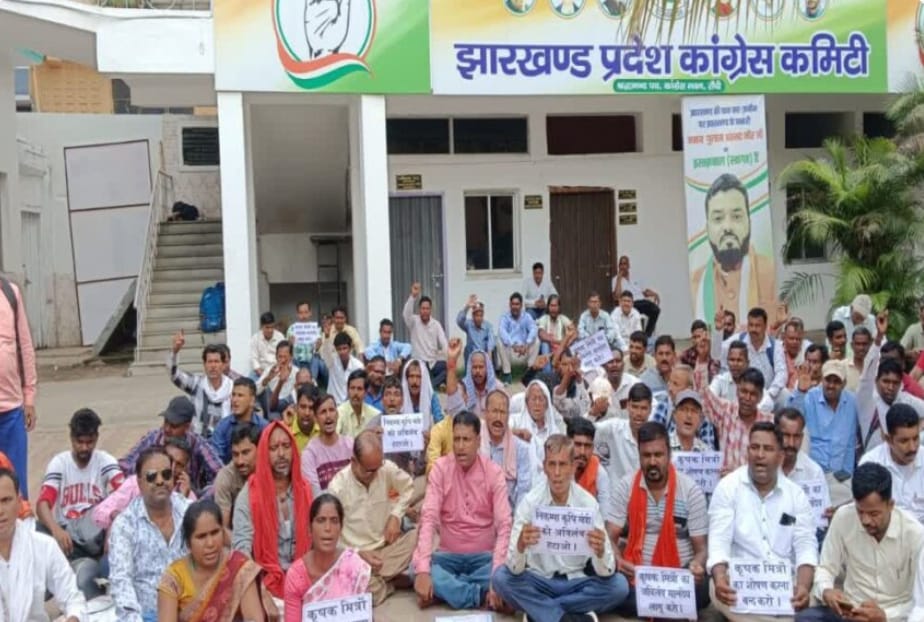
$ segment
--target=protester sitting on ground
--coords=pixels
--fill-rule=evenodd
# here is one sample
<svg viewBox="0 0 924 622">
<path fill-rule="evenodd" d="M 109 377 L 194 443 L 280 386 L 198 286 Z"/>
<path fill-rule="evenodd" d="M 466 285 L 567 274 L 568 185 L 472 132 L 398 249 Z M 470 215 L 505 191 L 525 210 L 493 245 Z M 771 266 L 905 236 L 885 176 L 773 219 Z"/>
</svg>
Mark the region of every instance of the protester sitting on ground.
<svg viewBox="0 0 924 622">
<path fill-rule="evenodd" d="M 566 421 L 583 416 L 590 409 L 590 398 L 580 368 L 580 360 L 573 356 L 570 350 L 566 349 L 558 354 L 555 358 L 555 377 L 557 382 L 552 392 L 553 406 L 562 416 Z"/>
<path fill-rule="evenodd" d="M 124 475 L 132 475 L 136 470 L 137 459 L 144 450 L 156 446 L 163 446 L 167 437 L 183 437 L 189 445 L 191 453 L 189 471 L 194 492 L 199 495 L 211 484 L 223 464 L 215 452 L 212 445 L 196 433 L 190 430 L 195 411 L 193 404 L 183 395 L 171 399 L 166 408 L 160 415 L 163 419 L 163 425 L 146 433 L 141 439 L 118 463 Z"/>
<path fill-rule="evenodd" d="M 187 553 L 186 546 L 181 534 L 182 519 L 190 502 L 173 489 L 173 470 L 169 454 L 161 447 L 152 447 L 144 450 L 138 458 L 135 472 L 142 493 L 114 520 L 109 537 L 110 587 L 109 592 L 116 606 L 116 614 L 120 622 L 154 622 L 158 619 L 157 604 L 157 587 L 167 566 Z"/>
<path fill-rule="evenodd" d="M 295 389 L 297 378 L 297 368 L 293 365 L 292 350 L 290 342 L 283 340 L 276 345 L 276 363 L 266 370 L 257 382 L 256 389 L 261 404 L 267 419 L 279 419 L 284 408 L 280 404 L 283 399 L 289 398 Z"/>
<path fill-rule="evenodd" d="M 348 401 L 341 403 L 338 407 L 337 433 L 343 436 L 355 437 L 365 428 L 367 424 L 375 415 L 380 414 L 380 410 L 368 404 L 365 400 L 367 385 L 367 376 L 365 370 L 355 370 L 349 376 L 347 385 L 348 395 Z"/>
<path fill-rule="evenodd" d="M 674 367 L 670 374 L 666 393 L 659 394 L 651 420 L 665 425 L 671 435 L 677 431 L 678 422 L 673 416 L 680 394 L 684 392 L 693 390 L 693 369 L 686 365 L 680 364 Z M 712 450 L 717 447 L 715 426 L 703 416 L 696 431 L 696 438 Z M 702 400 L 700 399 L 700 410 L 702 411 Z"/>
<path fill-rule="evenodd" d="M 545 441 L 543 467 L 546 481 L 535 486 L 517 507 L 505 565 L 497 569 L 493 576 L 492 585 L 498 596 L 536 622 L 579 622 L 596 620 L 596 614 L 614 610 L 626 598 L 628 587 L 625 577 L 617 573 L 614 553 L 604 527 L 604 517 L 594 497 L 574 482 L 574 444 L 564 435 L 554 434 Z M 592 512 L 592 526 L 585 536 L 592 555 L 556 555 L 536 550 L 542 535 L 535 515 L 546 506 L 573 508 Z"/>
<path fill-rule="evenodd" d="M 626 544 L 618 564 L 619 570 L 634 586 L 636 566 L 649 566 L 688 569 L 694 577 L 697 609 L 702 611 L 709 603 L 708 579 L 706 575 L 708 521 L 706 498 L 701 488 L 690 478 L 672 465 L 668 433 L 662 423 L 648 422 L 639 429 L 639 468 L 616 483 L 612 495 L 611 513 L 605 516 L 613 544 L 625 538 Z M 634 587 L 622 609 L 631 617 L 638 617 Z M 678 406 L 688 404 L 689 400 L 682 400 Z"/>
<path fill-rule="evenodd" d="M 385 361 L 388 375 L 395 375 L 399 373 L 404 365 L 411 357 L 411 344 L 394 340 L 394 323 L 386 317 L 379 322 L 379 339 L 371 343 L 364 352 L 364 357 L 367 361 L 380 355 Z"/>
<path fill-rule="evenodd" d="M 214 499 L 222 513 L 222 524 L 227 533 L 227 544 L 231 541 L 232 518 L 235 501 L 255 468 L 257 456 L 257 452 L 261 431 L 256 426 L 247 424 L 238 427 L 231 436 L 231 462 L 223 467 L 216 478 L 213 490 Z"/>
<path fill-rule="evenodd" d="M 0 563 L 3 567 L 3 579 L 0 583 L 0 619 L 10 622 L 49 622 L 45 607 L 46 594 L 50 593 L 63 613 L 65 622 L 85 622 L 88 618 L 85 596 L 77 587 L 75 575 L 59 546 L 50 536 L 37 532 L 17 517 L 21 508 L 20 483 L 12 470 L 0 467 Z"/>
<path fill-rule="evenodd" d="M 846 329 L 843 323 L 834 319 L 828 323 L 825 328 L 826 338 L 826 345 L 828 348 L 831 359 L 846 361 L 850 358 L 850 354 Z"/>
<path fill-rule="evenodd" d="M 136 475 L 132 474 L 114 491 L 92 509 L 92 519 L 95 525 L 103 530 L 109 530 L 114 519 L 127 508 L 130 502 L 141 495 L 140 484 Z M 197 497 L 191 486 L 191 480 L 188 470 L 190 459 L 190 448 L 183 437 L 166 437 L 164 445 L 164 449 L 171 458 L 174 475 L 173 479 L 174 491 L 191 501 L 195 501 Z"/>
<path fill-rule="evenodd" d="M 298 368 L 309 370 L 312 377 L 319 382 L 327 379 L 327 372 L 326 367 L 318 353 L 321 338 L 318 323 L 311 321 L 312 315 L 311 303 L 307 301 L 299 301 L 296 306 L 297 320 L 290 324 L 286 332 L 286 340 L 292 344 L 294 365 Z"/>
<path fill-rule="evenodd" d="M 703 395 L 703 404 L 706 417 L 715 428 L 719 448 L 723 453 L 723 472 L 729 472 L 748 462 L 749 429 L 757 422 L 773 422 L 773 411 L 761 411 L 758 407 L 758 401 L 764 390 L 764 375 L 756 368 L 749 368 L 743 372 L 738 384 L 738 403 L 715 396 L 709 387 Z"/>
<path fill-rule="evenodd" d="M 546 314 L 549 303 L 552 296 L 559 295 L 551 279 L 545 277 L 545 272 L 544 265 L 540 262 L 535 262 L 532 266 L 532 271 L 531 278 L 525 278 L 523 286 L 524 305 L 527 313 L 537 320 Z"/>
<path fill-rule="evenodd" d="M 924 541 L 924 529 L 914 516 L 896 507 L 892 495 L 892 479 L 888 469 L 879 464 L 868 463 L 858 466 L 851 483 L 854 502 L 835 512 L 822 547 L 820 562 L 815 572 L 813 597 L 823 605 L 803 610 L 796 617 L 796 622 L 827 622 L 845 619 L 856 620 L 914 620 L 912 591 L 915 583 L 915 574 Z"/>
<path fill-rule="evenodd" d="M 189 373 L 179 368 L 178 355 L 185 343 L 185 337 L 182 329 L 174 336 L 171 354 L 167 360 L 167 369 L 173 383 L 181 390 L 188 394 L 193 403 L 194 413 L 191 419 L 193 432 L 207 436 L 211 434 L 220 419 L 230 413 L 230 397 L 232 389 L 232 380 L 224 373 L 229 358 L 221 346 L 214 344 L 207 345 L 203 350 L 202 357 L 204 374 Z"/>
<path fill-rule="evenodd" d="M 861 457 L 859 464 L 874 463 L 884 466 L 891 475 L 892 495 L 895 505 L 920 521 L 924 523 L 924 504 L 921 499 L 924 494 L 924 454 L 920 450 L 920 427 L 921 419 L 912 407 L 906 404 L 892 404 L 885 415 L 886 427 L 884 443 L 872 449 Z"/>
<path fill-rule="evenodd" d="M 725 360 L 726 369 L 714 376 L 709 385 L 713 393 L 717 396 L 737 403 L 738 397 L 738 383 L 743 373 L 749 366 L 748 347 L 743 341 L 733 340 L 729 343 Z M 758 409 L 764 411 L 772 411 L 775 404 L 764 389 L 758 404 Z"/>
<path fill-rule="evenodd" d="M 566 316 L 560 313 L 561 303 L 560 298 L 556 293 L 547 298 L 547 312 L 536 320 L 540 345 L 540 354 L 549 354 L 553 356 L 566 347 L 564 343 L 567 329 L 575 324 Z M 573 334 L 576 339 L 576 326 Z"/>
<path fill-rule="evenodd" d="M 28 501 L 20 495 L 19 510 L 17 514 L 18 519 L 28 526 L 29 529 L 34 529 L 36 521 L 34 513 Z M 7 456 L 2 452 L 0 452 L 0 469 L 5 469 L 15 474 L 14 466 Z"/>
<path fill-rule="evenodd" d="M 295 406 L 290 406 L 283 414 L 283 420 L 289 427 L 296 441 L 297 449 L 300 455 L 310 440 L 319 434 L 319 429 L 316 423 L 315 414 L 315 407 L 320 396 L 320 392 L 314 384 L 298 388 Z"/>
<path fill-rule="evenodd" d="M 260 329 L 250 339 L 250 361 L 251 371 L 250 376 L 252 380 L 256 381 L 269 369 L 276 364 L 276 346 L 285 339 L 284 335 L 276 329 L 276 321 L 273 312 L 263 312 L 260 317 Z"/>
<path fill-rule="evenodd" d="M 338 498 L 325 492 L 314 499 L 309 509 L 310 549 L 293 562 L 286 574 L 284 590 L 285 608 L 284 620 L 301 620 L 304 604 L 339 599 L 368 593 L 371 573 L 370 565 L 353 549 L 340 546 L 345 509 Z"/>
<path fill-rule="evenodd" d="M 830 497 L 824 471 L 820 465 L 809 457 L 803 450 L 806 423 L 803 414 L 794 408 L 785 408 L 775 415 L 775 425 L 782 435 L 784 456 L 780 471 L 792 481 L 803 486 L 810 485 L 823 485 L 824 496 Z"/>
<path fill-rule="evenodd" d="M 256 402 L 255 384 L 250 378 L 240 378 L 235 380 L 231 399 L 232 407 L 231 416 L 226 417 L 219 422 L 211 439 L 215 452 L 225 465 L 231 460 L 230 444 L 231 436 L 238 427 L 249 424 L 255 426 L 261 431 L 270 423 L 255 410 Z"/>
<path fill-rule="evenodd" d="M 673 338 L 669 335 L 661 335 L 655 340 L 654 349 L 654 355 L 656 363 L 655 367 L 647 370 L 643 375 L 639 377 L 639 381 L 645 384 L 650 388 L 653 393 L 667 390 L 667 386 L 670 374 L 676 362 L 676 347 Z"/>
<path fill-rule="evenodd" d="M 794 569 L 792 606 L 797 613 L 809 605 L 809 596 L 818 559 L 815 520 L 809 501 L 799 485 L 780 475 L 779 469 L 783 459 L 781 434 L 770 421 L 758 421 L 749 428 L 746 462 L 721 480 L 714 491 L 709 505 L 709 522 L 707 571 L 711 576 L 710 597 L 716 609 L 731 622 L 758 622 L 787 619 L 740 612 L 737 592 L 730 586 L 729 565 L 733 559 L 743 558 L 790 563 Z"/>
<path fill-rule="evenodd" d="M 361 335 L 356 328 L 348 323 L 348 315 L 346 307 L 341 305 L 334 308 L 331 312 L 330 322 L 333 329 L 328 337 L 327 327 L 325 325 L 323 339 L 327 340 L 335 338 L 338 334 L 345 334 L 349 336 L 351 341 L 351 352 L 354 357 L 361 360 L 365 349 Z"/>
<path fill-rule="evenodd" d="M 542 457 L 545 440 L 552 434 L 565 434 L 565 422 L 553 406 L 548 387 L 541 380 L 534 380 L 526 387 L 524 403 L 522 408 L 519 412 L 511 413 L 510 426 L 513 434 L 529 444 L 531 453 L 531 460 L 534 478 L 542 474 Z"/>
<path fill-rule="evenodd" d="M 691 337 L 692 345 L 681 353 L 680 362 L 690 367 L 693 371 L 693 387 L 695 391 L 702 393 L 705 389 L 720 372 L 721 366 L 720 361 L 711 357 L 711 345 L 708 327 L 702 320 L 695 320 L 691 327 Z"/>
<path fill-rule="evenodd" d="M 402 533 L 401 524 L 414 497 L 414 483 L 412 477 L 389 460 L 385 460 L 381 439 L 374 431 L 365 430 L 356 437 L 350 466 L 341 470 L 330 483 L 328 490 L 344 504 L 345 514 L 342 524 L 341 541 L 347 546 L 358 551 L 360 557 L 368 563 L 372 570 L 369 588 L 373 598 L 373 605 L 378 606 L 395 591 L 396 579 L 403 579 L 402 585 L 409 587 L 405 573 L 412 558 L 417 541 L 417 529 Z"/>
<path fill-rule="evenodd" d="M 632 333 L 643 330 L 641 316 L 640 312 L 633 307 L 634 299 L 631 291 L 626 290 L 618 295 L 617 303 L 611 314 L 614 323 L 624 344 L 628 344 Z"/>
<path fill-rule="evenodd" d="M 586 339 L 601 331 L 605 333 L 606 341 L 611 348 L 617 348 L 622 351 L 627 348 L 611 315 L 601 309 L 601 300 L 597 292 L 591 292 L 587 299 L 587 309 L 580 315 L 577 325 L 578 339 Z"/>
<path fill-rule="evenodd" d="M 381 437 L 383 431 L 382 416 L 405 414 L 403 406 L 404 400 L 402 384 L 400 379 L 396 376 L 389 376 L 385 379 L 382 400 L 384 411 L 370 420 L 364 429 L 374 431 Z M 389 454 L 389 459 L 401 468 L 415 479 L 415 488 L 419 485 L 416 478 L 420 478 L 420 491 L 419 498 L 422 499 L 425 482 L 424 476 L 426 465 L 425 451 L 430 437 L 430 430 L 425 419 L 423 433 L 423 450 L 419 451 L 398 452 Z"/>
<path fill-rule="evenodd" d="M 69 561 L 81 559 L 87 560 L 77 587 L 89 597 L 96 595 L 97 589 L 95 581 L 102 573 L 99 562 L 104 552 L 105 531 L 92 522 L 92 513 L 95 507 L 123 484 L 124 477 L 114 457 L 102 450 L 96 448 L 99 437 L 100 418 L 94 411 L 84 408 L 75 412 L 69 422 L 71 451 L 60 453 L 53 457 L 46 470 L 36 508 L 39 530 L 53 537 Z"/>
<path fill-rule="evenodd" d="M 329 381 L 327 389 L 329 394 L 333 396 L 338 406 L 348 400 L 347 382 L 349 377 L 353 372 L 365 369 L 360 360 L 351 355 L 352 342 L 346 333 L 340 333 L 331 339 L 325 337 L 320 350 L 321 356 L 328 368 Z M 332 330 L 331 326 L 327 326 L 328 335 Z"/>
<path fill-rule="evenodd" d="M 182 520 L 182 537 L 189 553 L 168 566 L 158 588 L 158 622 L 230 622 L 241 619 L 250 622 L 261 622 L 266 619 L 258 581 L 262 569 L 241 551 L 225 551 L 220 509 L 211 499 L 194 502 L 187 510 Z"/>
<path fill-rule="evenodd" d="M 768 332 L 768 314 L 763 308 L 754 307 L 747 314 L 747 330 L 719 344 L 714 336 L 713 341 L 713 355 L 726 365 L 730 346 L 733 341 L 742 341 L 747 349 L 748 365 L 760 371 L 764 380 L 763 385 L 770 399 L 775 406 L 784 407 L 788 396 L 784 391 L 788 377 L 783 346 Z M 725 316 L 721 306 L 715 317 L 716 323 Z"/>
<path fill-rule="evenodd" d="M 309 442 L 301 455 L 301 473 L 315 497 L 325 490 L 336 473 L 349 464 L 353 449 L 353 437 L 341 436 L 337 431 L 338 413 L 332 395 L 322 395 L 316 403 L 316 418 L 319 430 L 319 434 Z"/>
<path fill-rule="evenodd" d="M 459 312 L 456 317 L 456 324 L 462 330 L 466 337 L 464 352 L 464 357 L 466 361 L 474 350 L 486 352 L 493 358 L 496 344 L 492 324 L 484 320 L 484 303 L 478 300 L 477 295 L 471 294 L 468 299 L 466 304 Z M 467 317 L 470 310 L 471 318 Z"/>
<path fill-rule="evenodd" d="M 876 316 L 872 311 L 872 300 L 867 294 L 858 294 L 853 300 L 850 305 L 841 306 L 833 310 L 831 317 L 831 321 L 838 321 L 842 323 L 845 329 L 847 341 L 852 339 L 855 329 L 861 326 L 865 326 L 870 332 L 874 340 L 878 334 L 876 322 Z"/>
<path fill-rule="evenodd" d="M 478 608 L 487 605 L 497 610 L 501 603 L 490 586 L 492 573 L 503 564 L 506 556 L 512 520 L 504 474 L 500 467 L 479 453 L 481 422 L 474 413 L 463 411 L 453 416 L 453 453 L 436 461 L 430 473 L 427 492 L 421 514 L 418 541 L 413 560 L 415 575 L 414 584 L 419 606 L 426 607 L 438 598 L 454 609 Z M 434 551 L 433 534 L 438 528 L 440 537 L 438 549 Z"/>
<path fill-rule="evenodd" d="M 864 326 L 858 326 L 854 331 L 851 340 L 851 355 L 845 362 L 845 368 L 847 373 L 846 382 L 846 387 L 849 391 L 856 392 L 859 385 L 859 380 L 864 368 L 866 357 L 873 343 L 872 333 Z"/>
<path fill-rule="evenodd" d="M 628 400 L 628 394 L 632 386 L 640 382 L 639 378 L 625 371 L 625 362 L 623 352 L 614 348 L 611 352 L 611 359 L 603 366 L 602 370 L 598 370 L 598 378 L 604 378 L 609 383 L 611 390 L 610 399 L 607 409 L 601 417 L 591 417 L 597 422 L 613 418 L 626 418 L 626 407 Z M 599 410 L 593 414 L 600 415 Z"/>
<path fill-rule="evenodd" d="M 286 410 L 295 405 L 298 400 L 298 391 L 303 388 L 308 387 L 317 389 L 318 386 L 309 370 L 305 368 L 300 368 L 295 371 L 295 383 L 292 392 L 284 397 L 279 398 L 276 411 L 281 413 L 284 419 Z"/>
<path fill-rule="evenodd" d="M 446 409 L 448 413 L 454 413 L 463 410 L 468 410 L 476 413 L 479 417 L 483 417 L 486 396 L 496 388 L 500 388 L 504 385 L 496 379 L 494 366 L 490 358 L 483 352 L 476 350 L 471 354 L 466 362 L 465 376 L 459 381 L 456 374 L 456 369 L 458 357 L 462 350 L 461 341 L 457 337 L 449 340 L 448 350 L 446 388 Z"/>
<path fill-rule="evenodd" d="M 483 420 L 485 428 L 480 435 L 481 443 L 481 455 L 490 459 L 503 470 L 508 490 L 508 500 L 512 509 L 532 487 L 533 475 L 530 446 L 521 439 L 513 435 L 509 425 L 509 397 L 503 390 L 494 390 L 487 396 L 487 406 Z"/>
<path fill-rule="evenodd" d="M 811 341 L 804 338 L 805 330 L 803 321 L 799 318 L 789 318 L 781 329 L 779 339 L 783 346 L 787 370 L 787 376 L 786 389 L 791 392 L 796 386 L 798 379 L 798 367 L 804 363 L 807 350 L 813 345 Z"/>
<path fill-rule="evenodd" d="M 533 316 L 523 311 L 523 297 L 518 293 L 513 293 L 509 299 L 509 309 L 501 315 L 498 324 L 498 338 L 497 353 L 501 365 L 504 382 L 508 384 L 512 382 L 512 364 L 522 364 L 529 367 L 534 364 L 539 353 L 538 329 Z"/>
<path fill-rule="evenodd" d="M 628 360 L 625 366 L 625 371 L 638 379 L 649 370 L 656 368 L 656 361 L 651 355 L 647 353 L 647 345 L 648 341 L 645 333 L 641 331 L 636 331 L 631 334 L 628 342 Z"/>
<path fill-rule="evenodd" d="M 421 296 L 421 284 L 416 282 L 412 284 L 410 294 L 404 306 L 402 315 L 410 337 L 412 349 L 412 356 L 427 366 L 432 385 L 438 388 L 447 381 L 446 368 L 447 336 L 439 321 L 432 317 L 432 299 L 426 296 Z M 419 298 L 418 315 L 413 312 Z"/>
<path fill-rule="evenodd" d="M 668 434 L 669 445 L 671 452 L 701 452 L 712 451 L 713 447 L 700 438 L 699 431 L 705 418 L 701 396 L 697 392 L 687 388 L 679 392 L 676 396 L 677 403 L 671 416 L 672 429 Z"/>
<path fill-rule="evenodd" d="M 641 426 L 651 418 L 652 408 L 652 395 L 647 386 L 642 383 L 638 383 L 630 389 L 627 410 L 629 419 L 615 418 L 596 424 L 595 445 L 597 454 L 605 458 L 603 463 L 611 484 L 618 482 L 626 475 L 635 471 L 638 464 L 638 433 Z"/>
<path fill-rule="evenodd" d="M 443 420 L 444 416 L 442 407 L 438 396 L 433 390 L 429 374 L 424 374 L 425 367 L 423 363 L 415 359 L 410 359 L 401 371 L 402 401 L 402 413 L 420 413 L 424 415 L 424 421 L 426 429 Z M 454 373 L 451 382 L 457 382 Z M 447 375 L 447 388 L 451 380 Z"/>
<path fill-rule="evenodd" d="M 382 401 L 383 385 L 386 374 L 386 363 L 384 358 L 380 356 L 374 356 L 367 359 L 365 368 L 366 376 L 366 391 L 364 397 L 366 403 L 380 412 L 382 411 Z"/>
<path fill-rule="evenodd" d="M 908 362 L 906 358 L 905 350 L 899 342 L 889 341 L 880 346 L 880 357 L 882 361 L 890 358 L 896 360 L 901 365 L 902 369 L 908 369 Z M 906 372 L 902 378 L 902 390 L 917 398 L 924 399 L 924 387 L 910 374 Z"/>
<path fill-rule="evenodd" d="M 630 264 L 628 256 L 621 256 L 617 265 L 617 274 L 611 280 L 611 290 L 614 297 L 624 291 L 629 291 L 633 294 L 635 308 L 643 315 L 647 316 L 646 334 L 649 338 L 655 334 L 656 324 L 661 312 L 659 294 L 654 290 L 644 286 L 638 281 L 630 277 Z"/>
<path fill-rule="evenodd" d="M 804 356 L 804 362 L 809 367 L 811 374 L 811 383 L 812 387 L 820 385 L 822 381 L 822 370 L 824 365 L 829 359 L 829 353 L 826 345 L 812 344 L 806 348 Z M 798 385 L 798 368 L 796 374 L 795 384 L 789 387 L 791 394 Z"/>
<path fill-rule="evenodd" d="M 311 489 L 302 477 L 294 440 L 287 427 L 279 421 L 273 421 L 262 433 L 257 449 L 257 458 L 253 474 L 239 494 L 234 506 L 232 548 L 249 556 L 264 569 L 263 585 L 275 599 L 283 599 L 285 573 L 294 561 L 303 556 L 310 548 L 309 509 L 312 498 Z"/>
<path fill-rule="evenodd" d="M 609 477 L 598 456 L 594 454 L 594 442 L 596 431 L 594 424 L 585 418 L 579 417 L 569 420 L 566 425 L 567 436 L 572 442 L 574 449 L 574 478 L 578 485 L 593 496 L 597 501 L 604 518 L 610 514 L 611 489 Z"/>
</svg>

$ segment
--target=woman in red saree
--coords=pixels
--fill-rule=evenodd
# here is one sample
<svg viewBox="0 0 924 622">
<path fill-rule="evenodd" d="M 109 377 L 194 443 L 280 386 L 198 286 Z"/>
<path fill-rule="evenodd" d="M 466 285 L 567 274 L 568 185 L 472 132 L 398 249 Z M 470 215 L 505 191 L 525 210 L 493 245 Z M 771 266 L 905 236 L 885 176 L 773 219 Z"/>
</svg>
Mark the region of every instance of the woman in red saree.
<svg viewBox="0 0 924 622">
<path fill-rule="evenodd" d="M 258 580 L 262 569 L 245 555 L 237 551 L 229 551 L 224 548 L 224 533 L 220 508 L 211 500 L 203 500 L 192 504 L 184 516 L 182 531 L 189 554 L 168 566 L 159 587 L 158 606 L 158 622 L 262 622 L 266 621 Z"/>
</svg>

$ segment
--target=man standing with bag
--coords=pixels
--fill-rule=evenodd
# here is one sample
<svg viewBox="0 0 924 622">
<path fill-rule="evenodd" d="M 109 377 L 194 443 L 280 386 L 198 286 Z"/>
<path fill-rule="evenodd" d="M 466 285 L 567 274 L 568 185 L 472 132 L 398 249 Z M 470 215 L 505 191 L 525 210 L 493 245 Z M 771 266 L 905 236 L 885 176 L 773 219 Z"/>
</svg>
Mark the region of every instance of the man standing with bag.
<svg viewBox="0 0 924 622">
<path fill-rule="evenodd" d="M 0 275 L 0 288 L 6 301 L 0 299 L 0 452 L 5 453 L 12 463 L 20 483 L 20 491 L 23 498 L 28 498 L 27 452 L 28 448 L 27 432 L 34 430 L 37 421 L 35 402 L 37 379 L 34 350 L 27 318 L 18 286 Z"/>
</svg>

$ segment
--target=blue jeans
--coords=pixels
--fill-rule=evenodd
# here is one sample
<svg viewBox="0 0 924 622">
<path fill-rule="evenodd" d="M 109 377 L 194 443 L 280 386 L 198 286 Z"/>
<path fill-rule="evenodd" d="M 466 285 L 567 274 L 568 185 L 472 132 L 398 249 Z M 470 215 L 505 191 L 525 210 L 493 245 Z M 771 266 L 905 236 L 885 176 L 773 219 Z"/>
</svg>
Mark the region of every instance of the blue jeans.
<svg viewBox="0 0 924 622">
<path fill-rule="evenodd" d="M 435 552 L 432 557 L 431 566 L 431 574 L 434 596 L 446 602 L 452 609 L 475 609 L 480 608 L 490 585 L 493 558 L 491 552 L 464 554 L 459 554 L 444 552 Z"/>
<path fill-rule="evenodd" d="M 437 361 L 429 366 L 429 373 L 431 378 L 431 382 L 434 392 L 443 384 L 445 384 L 447 376 L 447 366 L 445 361 Z"/>
<path fill-rule="evenodd" d="M 26 430 L 24 408 L 21 406 L 0 414 L 0 449 L 11 462 L 20 482 L 20 491 L 23 498 L 28 500 L 28 439 Z"/>
<path fill-rule="evenodd" d="M 835 614 L 834 611 L 825 606 L 816 606 L 807 608 L 797 613 L 795 617 L 796 622 L 838 622 L 844 619 Z"/>
<path fill-rule="evenodd" d="M 506 566 L 501 566 L 495 574 L 492 581 L 493 589 L 502 599 L 516 608 L 525 612 L 529 618 L 538 622 L 558 622 L 566 613 L 603 613 L 613 610 L 623 602 L 629 593 L 628 583 L 623 575 L 617 573 L 608 577 L 584 577 L 575 579 L 557 578 L 548 579 L 528 570 L 518 575 L 512 574 Z"/>
<path fill-rule="evenodd" d="M 147 611 L 142 613 L 142 618 L 143 622 L 158 622 L 158 615 L 156 611 Z"/>
</svg>

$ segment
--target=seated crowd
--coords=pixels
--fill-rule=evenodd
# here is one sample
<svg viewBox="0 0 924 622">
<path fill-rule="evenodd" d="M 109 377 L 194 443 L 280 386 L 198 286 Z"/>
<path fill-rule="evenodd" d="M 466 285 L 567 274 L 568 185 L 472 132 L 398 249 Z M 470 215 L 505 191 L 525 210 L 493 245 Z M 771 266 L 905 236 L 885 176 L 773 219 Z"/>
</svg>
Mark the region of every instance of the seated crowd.
<svg viewBox="0 0 924 622">
<path fill-rule="evenodd" d="M 754 307 L 740 323 L 725 310 L 692 323 L 690 348 L 678 353 L 673 337 L 654 332 L 661 304 L 655 292 L 630 279 L 628 258 L 621 258 L 608 314 L 594 292 L 576 323 L 561 314 L 559 296 L 537 263 L 522 292 L 511 295 L 495 331 L 474 294 L 455 319 L 465 338 L 448 338 L 417 283 L 402 310 L 411 343 L 397 342 L 392 320 L 381 320 L 377 338 L 366 346 L 341 307 L 317 324 L 306 301 L 284 334 L 268 312 L 250 343 L 249 369 L 234 372 L 226 345 L 205 346 L 200 373 L 182 370 L 176 360 L 186 340 L 178 332 L 167 365 L 169 377 L 186 395 L 169 400 L 160 425 L 143 436 L 121 461 L 97 447 L 102 419 L 90 409 L 76 410 L 69 424 L 71 448 L 50 460 L 34 510 L 20 497 L 20 476 L 0 453 L 0 621 L 45 620 L 46 591 L 54 597 L 68 622 L 87 621 L 87 600 L 102 593 L 98 578 L 107 577 L 118 620 L 131 622 L 303 620 L 305 605 L 367 594 L 370 608 L 379 606 L 397 590 L 413 590 L 421 609 L 437 602 L 450 608 L 519 612 L 534 622 L 587 621 L 605 613 L 656 618 L 650 608 L 686 600 L 693 614 L 710 606 L 730 621 L 924 621 L 924 453 L 920 452 L 924 342 L 920 324 L 911 328 L 908 343 L 887 342 L 888 310 L 874 314 L 866 295 L 834 313 L 825 344 L 808 342 L 801 320 Z M 578 341 L 604 333 L 610 358 L 589 365 L 576 356 Z M 690 589 L 665 590 L 651 579 L 660 568 L 681 572 Z M 511 382 L 514 365 L 524 367 L 521 392 Z"/>
</svg>

